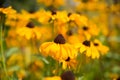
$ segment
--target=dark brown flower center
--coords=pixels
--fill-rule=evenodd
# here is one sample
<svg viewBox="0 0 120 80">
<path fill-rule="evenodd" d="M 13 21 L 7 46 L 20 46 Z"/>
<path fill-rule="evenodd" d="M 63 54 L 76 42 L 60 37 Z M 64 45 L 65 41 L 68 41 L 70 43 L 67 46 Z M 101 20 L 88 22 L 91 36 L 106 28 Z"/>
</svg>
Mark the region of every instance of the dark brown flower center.
<svg viewBox="0 0 120 80">
<path fill-rule="evenodd" d="M 120 80 L 120 76 L 116 79 L 119 80 Z"/>
<path fill-rule="evenodd" d="M 61 79 L 64 80 L 75 80 L 75 77 L 72 71 L 67 71 L 63 73 L 62 72 Z"/>
<path fill-rule="evenodd" d="M 73 31 L 72 30 L 68 30 L 67 33 L 68 37 L 69 36 L 73 35 Z"/>
<path fill-rule="evenodd" d="M 56 10 L 52 10 L 51 13 L 52 11 L 52 15 L 58 14 L 56 12 Z"/>
<path fill-rule="evenodd" d="M 70 57 L 69 57 L 64 61 L 70 61 Z"/>
<path fill-rule="evenodd" d="M 87 26 L 83 26 L 83 30 L 86 30 L 84 31 L 88 30 L 88 27 Z"/>
<path fill-rule="evenodd" d="M 55 43 L 61 44 L 65 44 L 66 41 L 65 40 L 63 36 L 61 35 L 63 34 L 58 34 L 58 35 L 54 40 Z"/>
<path fill-rule="evenodd" d="M 94 46 L 99 46 L 99 44 L 98 43 L 94 43 Z"/>
<path fill-rule="evenodd" d="M 34 28 L 34 26 L 33 22 L 30 22 L 25 26 L 29 28 Z"/>
<path fill-rule="evenodd" d="M 83 45 L 91 47 L 90 46 L 90 41 L 85 40 L 83 43 Z"/>
<path fill-rule="evenodd" d="M 68 13 L 68 18 L 71 14 L 72 16 L 72 13 Z"/>
</svg>

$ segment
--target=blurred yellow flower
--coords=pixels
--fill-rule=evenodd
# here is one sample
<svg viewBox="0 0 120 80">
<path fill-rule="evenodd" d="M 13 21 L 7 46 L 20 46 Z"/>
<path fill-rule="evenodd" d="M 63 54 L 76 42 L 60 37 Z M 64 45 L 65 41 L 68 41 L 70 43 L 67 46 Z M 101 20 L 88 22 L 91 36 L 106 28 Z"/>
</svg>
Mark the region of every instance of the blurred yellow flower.
<svg viewBox="0 0 120 80">
<path fill-rule="evenodd" d="M 17 32 L 18 35 L 24 37 L 29 40 L 32 38 L 40 39 L 41 35 L 40 28 L 35 26 L 33 22 L 29 22 L 25 25 L 27 26 L 20 27 L 22 28 L 19 27 L 16 32 Z"/>
<path fill-rule="evenodd" d="M 102 55 L 106 54 L 109 50 L 110 49 L 106 46 L 102 45 L 102 44 L 99 40 L 95 39 L 93 43 L 94 45 Z"/>
<path fill-rule="evenodd" d="M 80 35 L 84 35 L 87 40 L 91 40 L 89 39 L 93 36 L 97 36 L 99 33 L 99 29 L 94 23 L 90 22 L 89 21 L 88 26 L 82 26 L 78 31 L 78 32 Z"/>
<path fill-rule="evenodd" d="M 97 49 L 96 49 L 91 41 L 86 40 L 81 44 L 80 45 L 80 53 L 84 53 L 87 57 L 91 57 L 92 59 L 96 59 L 97 57 L 97 60 L 100 56 L 100 55 Z"/>
<path fill-rule="evenodd" d="M 73 13 L 70 15 L 69 16 L 70 21 L 74 21 L 77 25 L 78 27 L 82 25 L 88 25 L 88 20 L 86 16 L 75 13 Z"/>
<path fill-rule="evenodd" d="M 50 11 L 46 11 L 43 9 L 39 9 L 41 10 L 36 11 L 34 14 L 35 19 L 39 21 L 38 22 L 42 23 L 40 24 L 45 24 L 49 22 L 49 21 L 52 17 L 52 15 Z"/>
<path fill-rule="evenodd" d="M 10 15 L 16 13 L 16 11 L 10 6 L 6 8 L 2 7 L 4 8 L 0 8 L 0 14 L 2 12 L 4 14 Z"/>
<path fill-rule="evenodd" d="M 63 80 L 58 76 L 54 76 L 52 77 L 47 77 L 43 80 Z"/>
<path fill-rule="evenodd" d="M 60 61 L 62 62 L 62 68 L 64 69 L 69 68 L 67 69 L 73 68 L 74 70 L 77 66 L 77 62 L 75 58 L 73 59 L 72 59 L 69 57 L 65 60 Z"/>
</svg>

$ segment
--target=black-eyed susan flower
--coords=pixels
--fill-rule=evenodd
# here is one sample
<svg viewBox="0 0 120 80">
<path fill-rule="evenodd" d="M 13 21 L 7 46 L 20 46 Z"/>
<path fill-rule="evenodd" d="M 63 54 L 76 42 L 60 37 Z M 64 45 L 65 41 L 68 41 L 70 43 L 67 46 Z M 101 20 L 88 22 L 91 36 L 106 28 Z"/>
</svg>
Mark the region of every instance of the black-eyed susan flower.
<svg viewBox="0 0 120 80">
<path fill-rule="evenodd" d="M 72 59 L 76 57 L 77 55 L 77 50 L 71 45 L 67 43 L 66 42 L 63 36 L 61 35 L 63 34 L 58 34 L 58 35 L 54 40 L 53 42 L 46 42 L 41 45 L 40 48 L 39 47 L 41 53 L 46 56 L 50 56 L 55 59 L 59 61 L 61 60 L 65 60 L 69 57 Z"/>
<path fill-rule="evenodd" d="M 53 15 L 52 19 L 55 20 L 56 20 L 61 23 L 65 23 L 69 21 L 68 14 L 66 11 L 56 11 L 56 13 L 57 14 Z"/>
<path fill-rule="evenodd" d="M 16 13 L 16 11 L 10 6 L 5 8 L 4 7 L 0 8 L 0 12 L 4 14 L 10 15 L 14 13 Z"/>
<path fill-rule="evenodd" d="M 48 6 L 52 6 L 56 8 L 60 6 L 64 5 L 65 1 L 63 0 L 53 0 L 55 1 L 51 0 L 47 1 L 49 0 L 37 0 L 38 3 L 43 4 L 48 7 Z"/>
<path fill-rule="evenodd" d="M 54 77 L 47 77 L 43 80 L 62 80 L 61 77 L 57 76 L 52 76 Z"/>
<path fill-rule="evenodd" d="M 82 42 L 84 43 L 78 45 L 80 45 L 80 53 L 86 53 L 84 54 L 88 57 L 91 57 L 92 59 L 99 58 L 102 53 L 102 55 L 106 53 L 108 53 L 106 52 L 110 49 L 106 46 L 102 45 L 100 41 L 96 39 L 97 40 L 92 41 L 94 42 L 86 40 Z"/>
<path fill-rule="evenodd" d="M 68 69 L 72 68 L 75 69 L 77 65 L 77 62 L 75 58 L 73 59 L 72 59 L 69 57 L 65 60 L 60 61 L 62 62 L 62 67 L 63 69 L 70 68 Z"/>
<path fill-rule="evenodd" d="M 102 55 L 106 54 L 109 50 L 109 48 L 107 46 L 103 45 L 102 44 L 99 40 L 95 39 L 93 43 L 94 45 L 97 49 Z"/>
<path fill-rule="evenodd" d="M 77 26 L 86 25 L 88 24 L 88 20 L 86 16 L 74 13 L 73 12 L 70 16 L 69 14 L 69 19 L 70 21 L 74 21 L 77 25 Z"/>
<path fill-rule="evenodd" d="M 51 12 L 50 11 L 46 11 L 43 9 L 41 9 L 37 11 L 34 13 L 34 17 L 37 21 L 38 19 L 38 22 L 42 23 L 40 24 L 44 24 L 48 23 L 52 16 Z"/>
<path fill-rule="evenodd" d="M 82 41 L 84 42 L 80 44 L 80 53 L 84 53 L 87 57 L 91 57 L 93 59 L 101 57 L 100 56 L 100 55 L 97 49 L 96 49 L 91 41 L 85 40 L 86 41 Z"/>
<path fill-rule="evenodd" d="M 35 26 L 33 22 L 28 22 L 26 25 L 26 26 L 16 29 L 18 30 L 16 31 L 18 35 L 24 37 L 29 40 L 29 39 L 33 38 L 40 39 L 41 35 L 40 28 Z"/>
<path fill-rule="evenodd" d="M 87 40 L 88 40 L 93 36 L 97 36 L 99 33 L 99 28 L 97 28 L 97 27 L 94 23 L 90 22 L 89 21 L 88 26 L 82 26 L 81 29 L 78 30 L 78 32 L 80 35 L 84 35 Z"/>
</svg>

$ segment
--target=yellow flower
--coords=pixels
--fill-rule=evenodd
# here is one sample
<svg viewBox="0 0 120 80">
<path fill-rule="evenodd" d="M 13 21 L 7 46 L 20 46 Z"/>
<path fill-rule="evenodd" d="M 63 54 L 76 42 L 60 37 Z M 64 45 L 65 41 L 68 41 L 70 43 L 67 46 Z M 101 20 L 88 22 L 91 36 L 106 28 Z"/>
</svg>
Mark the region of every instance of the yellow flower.
<svg viewBox="0 0 120 80">
<path fill-rule="evenodd" d="M 46 5 L 44 6 L 48 6 L 52 5 L 53 0 L 37 0 L 38 3 L 42 3 Z"/>
<path fill-rule="evenodd" d="M 46 11 L 43 9 L 41 9 L 37 11 L 34 15 L 35 17 L 38 21 L 39 22 L 42 24 L 44 24 L 48 23 L 52 16 L 50 11 Z"/>
<path fill-rule="evenodd" d="M 88 26 L 82 26 L 78 31 L 79 34 L 82 35 L 80 34 L 84 35 L 87 40 L 88 40 L 93 36 L 97 36 L 99 34 L 99 30 L 95 24 L 91 22 L 89 22 Z"/>
<path fill-rule="evenodd" d="M 35 26 L 32 22 L 29 22 L 26 26 L 21 28 L 19 27 L 17 30 L 17 34 L 20 36 L 24 37 L 29 40 L 29 39 L 33 38 L 40 39 L 41 35 L 40 28 Z"/>
<path fill-rule="evenodd" d="M 101 57 L 100 56 L 100 55 L 98 51 L 94 46 L 93 43 L 87 40 L 86 40 L 81 44 L 80 45 L 80 53 L 83 53 L 84 51 L 84 53 L 87 57 L 91 57 L 93 59 Z"/>
<path fill-rule="evenodd" d="M 96 48 L 97 48 L 100 53 L 101 51 L 102 56 L 103 55 L 109 51 L 109 48 L 106 46 L 102 45 L 102 44 L 99 40 L 95 39 L 93 43 Z"/>
<path fill-rule="evenodd" d="M 10 15 L 14 13 L 15 13 L 17 12 L 13 9 L 12 8 L 11 6 L 10 6 L 6 8 L 2 7 L 4 8 L 0 8 L 0 12 L 2 12 L 4 14 Z"/>
<path fill-rule="evenodd" d="M 85 25 L 89 24 L 88 23 L 88 21 L 87 17 L 83 16 L 85 15 L 81 15 L 74 13 L 73 13 L 70 15 L 69 16 L 70 21 L 74 21 L 78 26 Z"/>
<path fill-rule="evenodd" d="M 80 53 L 85 53 L 87 57 L 91 57 L 92 59 L 99 58 L 102 53 L 103 56 L 106 52 L 107 54 L 107 51 L 110 49 L 106 46 L 102 45 L 100 41 L 96 39 L 97 40 L 92 41 L 94 42 L 86 40 L 81 44 L 79 44 L 80 46 L 79 45 L 80 49 Z"/>
<path fill-rule="evenodd" d="M 52 6 L 56 8 L 60 6 L 64 5 L 64 0 L 37 0 L 37 2 L 45 5 L 46 6 Z"/>
<path fill-rule="evenodd" d="M 54 0 L 53 3 L 54 6 L 57 7 L 64 5 L 65 1 L 66 0 Z"/>
<path fill-rule="evenodd" d="M 61 34 L 57 34 L 59 35 L 54 39 L 54 42 L 46 42 L 41 45 L 40 48 L 39 47 L 41 53 L 45 56 L 50 56 L 55 59 L 59 61 L 61 60 L 65 60 L 69 57 L 73 58 L 72 59 L 77 56 L 77 52 L 75 48 L 71 45 L 67 43 L 66 42 L 64 38 Z"/>
<path fill-rule="evenodd" d="M 58 76 L 54 76 L 52 77 L 47 77 L 43 80 L 63 80 Z"/>
<path fill-rule="evenodd" d="M 72 68 L 75 69 L 77 65 L 77 62 L 75 58 L 73 59 L 72 59 L 69 57 L 65 60 L 60 61 L 62 62 L 62 67 L 63 69 L 70 68 L 68 69 Z"/>
<path fill-rule="evenodd" d="M 23 61 L 24 63 L 24 58 L 22 54 L 20 53 L 13 53 L 9 58 L 7 61 L 7 66 L 18 65 L 21 67 L 23 67 L 24 66 Z M 17 62 L 17 63 L 16 64 L 16 62 Z"/>
<path fill-rule="evenodd" d="M 68 14 L 66 11 L 57 11 L 53 14 L 52 12 L 53 16 L 52 18 L 54 18 L 52 19 L 59 21 L 57 22 L 65 23 L 69 21 Z"/>
</svg>

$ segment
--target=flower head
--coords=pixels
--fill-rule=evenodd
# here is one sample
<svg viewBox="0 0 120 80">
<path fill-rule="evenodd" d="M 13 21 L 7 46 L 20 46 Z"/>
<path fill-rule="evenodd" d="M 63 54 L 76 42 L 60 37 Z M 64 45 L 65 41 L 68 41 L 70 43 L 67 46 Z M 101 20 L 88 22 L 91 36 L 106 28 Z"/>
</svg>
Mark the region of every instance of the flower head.
<svg viewBox="0 0 120 80">
<path fill-rule="evenodd" d="M 47 77 L 43 80 L 60 80 L 62 79 L 58 76 L 55 76 L 51 77 Z"/>
<path fill-rule="evenodd" d="M 62 67 L 63 69 L 70 68 L 68 69 L 72 68 L 75 69 L 77 65 L 77 62 L 75 58 L 73 59 L 72 59 L 69 57 L 65 60 L 60 61 L 62 62 Z"/>
<path fill-rule="evenodd" d="M 16 29 L 18 30 L 16 31 L 18 35 L 24 37 L 29 40 L 29 39 L 34 38 L 40 39 L 41 37 L 41 32 L 39 32 L 40 30 L 40 28 L 35 26 L 33 22 L 28 22 L 26 25 L 26 26 Z"/>
<path fill-rule="evenodd" d="M 83 52 L 85 53 L 87 57 L 91 57 L 92 59 L 99 58 L 100 55 L 97 49 L 94 47 L 92 42 L 87 40 L 83 41 L 83 43 L 81 45 L 80 49 L 80 53 L 84 53 Z"/>
<path fill-rule="evenodd" d="M 40 51 L 43 55 L 48 56 L 50 56 L 55 59 L 59 61 L 64 60 L 65 60 L 69 57 L 73 58 L 72 59 L 77 56 L 77 52 L 75 48 L 71 45 L 67 43 L 66 42 L 64 38 L 61 34 L 57 34 L 59 35 L 54 39 L 54 42 L 49 42 L 43 43 L 40 47 Z"/>
</svg>

